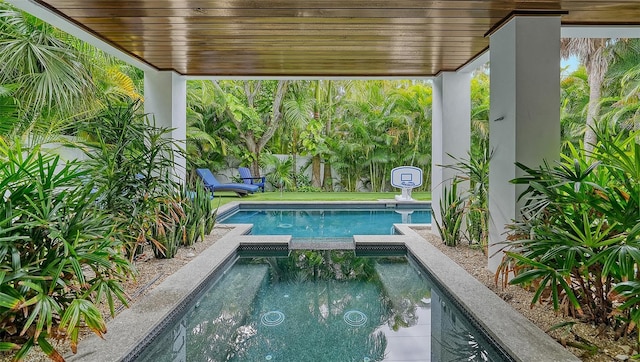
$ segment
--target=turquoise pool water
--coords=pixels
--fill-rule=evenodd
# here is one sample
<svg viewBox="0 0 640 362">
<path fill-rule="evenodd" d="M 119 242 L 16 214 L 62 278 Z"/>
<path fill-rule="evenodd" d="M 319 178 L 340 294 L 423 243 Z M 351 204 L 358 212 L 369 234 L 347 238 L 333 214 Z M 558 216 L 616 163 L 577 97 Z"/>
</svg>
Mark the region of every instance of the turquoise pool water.
<svg viewBox="0 0 640 362">
<path fill-rule="evenodd" d="M 224 224 L 247 223 L 253 224 L 252 235 L 291 235 L 295 238 L 343 238 L 355 235 L 388 235 L 393 234 L 393 223 L 431 223 L 431 214 L 429 209 L 412 210 L 408 209 L 349 210 L 337 209 L 317 210 L 313 209 L 305 210 L 240 210 L 229 216 L 222 218 L 217 222 Z"/>
<path fill-rule="evenodd" d="M 465 317 L 424 272 L 405 257 L 356 257 L 352 251 L 295 251 L 287 258 L 240 258 L 219 280 L 209 287 L 145 349 L 132 359 L 139 361 L 276 361 L 303 362 L 310 361 L 509 361 Z"/>
</svg>

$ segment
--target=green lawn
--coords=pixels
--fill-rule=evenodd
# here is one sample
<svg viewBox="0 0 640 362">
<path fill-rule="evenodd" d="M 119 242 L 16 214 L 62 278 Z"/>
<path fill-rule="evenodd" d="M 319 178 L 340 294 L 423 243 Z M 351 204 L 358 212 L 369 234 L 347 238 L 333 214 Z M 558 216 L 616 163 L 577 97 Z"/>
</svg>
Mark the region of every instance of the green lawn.
<svg viewBox="0 0 640 362">
<path fill-rule="evenodd" d="M 215 197 L 216 201 L 220 200 L 220 205 L 235 201 L 376 201 L 380 199 L 394 199 L 396 195 L 401 195 L 400 191 L 395 192 L 282 192 L 273 192 L 257 193 L 243 197 L 238 197 L 235 193 L 227 192 L 216 192 Z M 431 201 L 431 192 L 413 192 L 412 197 L 417 200 L 422 201 Z"/>
</svg>

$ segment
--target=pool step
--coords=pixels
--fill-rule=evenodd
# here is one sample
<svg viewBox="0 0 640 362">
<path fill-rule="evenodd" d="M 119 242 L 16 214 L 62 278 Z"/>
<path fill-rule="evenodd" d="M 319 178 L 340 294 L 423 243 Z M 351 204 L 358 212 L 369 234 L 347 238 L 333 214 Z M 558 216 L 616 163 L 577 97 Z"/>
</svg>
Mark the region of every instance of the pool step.
<svg viewBox="0 0 640 362">
<path fill-rule="evenodd" d="M 307 250 L 311 249 L 316 250 L 355 250 L 355 243 L 352 237 L 347 238 L 292 238 L 289 247 L 290 249 Z"/>
<path fill-rule="evenodd" d="M 235 266 L 227 271 L 225 276 L 200 298 L 193 308 L 189 310 L 183 318 L 177 322 L 173 328 L 167 329 L 154 343 L 137 361 L 169 362 L 176 361 L 193 361 L 206 359 L 207 356 L 201 356 L 202 350 L 206 350 L 210 361 L 229 354 L 229 346 L 233 344 L 239 328 L 243 324 L 260 289 L 268 276 L 268 265 L 254 265 L 244 264 Z"/>
</svg>

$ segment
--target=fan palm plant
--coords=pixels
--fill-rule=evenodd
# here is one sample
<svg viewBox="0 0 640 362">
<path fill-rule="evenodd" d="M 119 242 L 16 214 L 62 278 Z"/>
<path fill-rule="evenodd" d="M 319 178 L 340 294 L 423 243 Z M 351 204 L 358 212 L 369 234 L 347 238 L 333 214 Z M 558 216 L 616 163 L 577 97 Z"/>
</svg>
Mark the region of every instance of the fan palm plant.
<svg viewBox="0 0 640 362">
<path fill-rule="evenodd" d="M 516 273 L 510 283 L 534 285 L 536 290 L 532 303 L 548 298 L 557 310 L 561 306 L 571 314 L 598 323 L 603 323 L 625 328 L 632 327 L 638 323 L 638 290 L 626 282 L 639 279 L 640 251 L 640 146 L 635 140 L 635 135 L 628 136 L 602 129 L 596 131 L 600 141 L 592 153 L 573 149 L 570 156 L 566 156 L 555 166 L 547 164 L 535 169 L 518 164 L 526 175 L 512 182 L 529 185 L 521 197 L 526 199 L 522 221 L 511 225 L 510 241 L 504 245 L 509 248 L 500 270 L 506 274 Z M 616 310 L 614 287 L 619 289 L 628 299 L 621 310 Z"/>
<path fill-rule="evenodd" d="M 77 109 L 79 104 L 88 99 L 87 95 L 93 94 L 94 86 L 83 55 L 62 39 L 64 35 L 52 26 L 28 14 L 15 9 L 6 3 L 0 3 L 0 57 L 0 84 L 19 84 L 16 95 L 26 113 L 33 114 L 48 113 L 53 109 L 65 111 Z"/>
</svg>

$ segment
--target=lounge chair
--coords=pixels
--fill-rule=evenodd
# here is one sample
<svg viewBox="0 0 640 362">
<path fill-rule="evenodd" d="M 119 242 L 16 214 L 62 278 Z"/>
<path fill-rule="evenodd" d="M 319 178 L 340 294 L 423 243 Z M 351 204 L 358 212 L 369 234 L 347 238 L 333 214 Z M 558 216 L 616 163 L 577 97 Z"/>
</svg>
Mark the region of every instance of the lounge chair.
<svg viewBox="0 0 640 362">
<path fill-rule="evenodd" d="M 260 177 L 253 177 L 249 168 L 243 167 L 239 167 L 238 170 L 241 178 L 245 184 L 250 185 L 254 185 L 259 186 L 259 188 L 263 191 L 261 192 L 265 192 L 265 178 L 264 176 Z"/>
<path fill-rule="evenodd" d="M 212 192 L 219 191 L 230 191 L 234 192 L 240 196 L 244 196 L 249 193 L 253 193 L 259 190 L 259 187 L 255 185 L 249 185 L 242 183 L 229 183 L 223 184 L 218 181 L 210 170 L 205 168 L 201 168 L 196 170 L 197 175 L 203 180 L 205 188 Z"/>
</svg>

